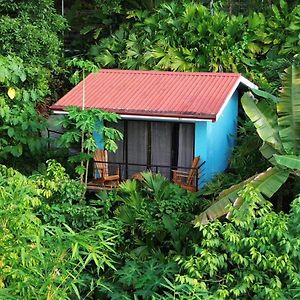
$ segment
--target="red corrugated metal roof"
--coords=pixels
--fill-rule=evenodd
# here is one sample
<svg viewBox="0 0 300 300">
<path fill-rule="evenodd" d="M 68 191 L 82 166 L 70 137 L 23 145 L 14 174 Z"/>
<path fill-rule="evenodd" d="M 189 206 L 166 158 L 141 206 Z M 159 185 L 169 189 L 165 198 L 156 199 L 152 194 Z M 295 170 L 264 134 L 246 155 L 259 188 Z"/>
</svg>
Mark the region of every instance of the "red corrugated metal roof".
<svg viewBox="0 0 300 300">
<path fill-rule="evenodd" d="M 90 108 L 97 108 L 125 115 L 132 115 L 170 117 L 184 118 L 207 119 L 215 120 L 217 115 L 236 89 L 242 78 L 241 74 L 229 73 L 176 72 L 146 71 L 120 70 L 108 70 L 104 69 L 99 72 L 90 74 L 86 79 L 85 86 L 85 107 Z M 68 106 L 82 106 L 82 81 L 51 107 L 54 110 L 62 110 Z"/>
</svg>

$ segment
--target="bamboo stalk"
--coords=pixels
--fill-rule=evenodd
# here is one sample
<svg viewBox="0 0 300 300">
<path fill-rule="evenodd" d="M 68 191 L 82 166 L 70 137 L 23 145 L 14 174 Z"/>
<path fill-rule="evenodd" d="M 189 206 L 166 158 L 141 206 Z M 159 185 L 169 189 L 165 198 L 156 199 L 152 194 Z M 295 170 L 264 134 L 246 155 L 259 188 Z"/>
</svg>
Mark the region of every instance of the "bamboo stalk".
<svg viewBox="0 0 300 300">
<path fill-rule="evenodd" d="M 83 67 L 83 81 L 82 90 L 83 88 L 82 93 L 82 110 L 86 109 L 85 108 L 85 71 Z M 83 147 L 84 141 L 84 131 L 82 131 L 81 136 L 81 153 L 84 153 L 84 145 Z M 82 182 L 83 184 L 84 174 L 81 174 L 80 177 L 81 184 Z M 85 166 L 84 165 L 84 163 L 82 159 L 81 161 L 81 167 Z"/>
<path fill-rule="evenodd" d="M 83 149 L 84 139 L 84 133 L 82 130 L 81 137 L 81 153 L 84 153 L 84 147 Z M 80 177 L 80 182 L 83 183 L 84 174 L 81 174 Z M 85 166 L 84 165 L 84 163 L 82 159 L 81 160 L 81 167 Z"/>
<path fill-rule="evenodd" d="M 89 160 L 86 160 L 85 176 L 85 185 L 87 185 L 88 177 L 89 164 Z M 88 149 L 87 153 L 90 154 L 90 152 Z"/>
</svg>

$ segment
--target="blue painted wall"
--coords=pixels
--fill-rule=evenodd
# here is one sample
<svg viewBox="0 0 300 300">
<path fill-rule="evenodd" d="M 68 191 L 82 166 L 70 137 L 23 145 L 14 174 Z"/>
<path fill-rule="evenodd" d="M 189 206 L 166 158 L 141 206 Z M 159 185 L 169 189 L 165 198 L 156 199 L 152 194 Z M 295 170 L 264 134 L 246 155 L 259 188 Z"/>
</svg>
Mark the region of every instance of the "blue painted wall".
<svg viewBox="0 0 300 300">
<path fill-rule="evenodd" d="M 200 182 L 200 186 L 212 179 L 217 174 L 223 171 L 227 168 L 231 153 L 235 143 L 237 126 L 238 106 L 238 94 L 236 91 L 229 101 L 218 120 L 215 122 L 208 122 L 200 121 L 195 123 L 195 156 L 200 155 L 202 163 L 205 160 L 205 164 L 202 168 L 202 172 Z"/>
<path fill-rule="evenodd" d="M 94 138 L 98 149 L 104 149 L 104 146 L 103 135 L 97 132 L 93 132 L 93 136 Z M 103 126 L 103 122 L 102 121 L 98 121 L 100 122 L 97 122 L 97 126 L 101 127 Z M 100 173 L 97 171 L 95 175 L 96 178 L 99 178 L 100 177 Z"/>
<path fill-rule="evenodd" d="M 94 131 L 93 136 L 96 142 L 97 147 L 100 149 L 104 149 L 104 143 L 102 134 L 95 132 Z M 98 127 L 102 127 L 103 126 L 103 122 L 102 121 L 98 121 L 97 124 Z"/>
</svg>

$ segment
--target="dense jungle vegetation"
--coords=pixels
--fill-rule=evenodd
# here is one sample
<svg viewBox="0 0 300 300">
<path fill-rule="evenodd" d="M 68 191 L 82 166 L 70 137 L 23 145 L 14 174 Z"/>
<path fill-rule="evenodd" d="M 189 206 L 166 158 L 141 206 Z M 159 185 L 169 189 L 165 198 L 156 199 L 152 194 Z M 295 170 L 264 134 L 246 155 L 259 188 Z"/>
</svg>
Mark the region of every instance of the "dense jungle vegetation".
<svg viewBox="0 0 300 300">
<path fill-rule="evenodd" d="M 299 66 L 300 34 L 300 6 L 297 1 L 271 0 L 210 1 L 126 0 L 61 1 L 47 0 L 0 0 L 0 299 L 182 299 L 300 299 L 300 180 L 300 70 Z M 109 112 L 71 108 L 61 123 L 67 130 L 55 147 L 50 148 L 46 130 L 51 105 L 89 72 L 101 68 L 142 69 L 151 70 L 239 72 L 259 86 L 262 90 L 243 95 L 238 140 L 228 170 L 218 176 L 197 193 L 187 192 L 159 175 L 144 172 L 142 181 L 130 180 L 122 183 L 119 189 L 109 192 L 87 193 L 85 183 L 90 160 L 96 147 L 92 133 L 96 130 L 98 120 L 118 122 L 119 116 Z M 106 149 L 113 151 L 122 134 L 113 128 L 102 127 Z M 69 150 L 76 144 L 80 154 L 72 155 Z"/>
</svg>

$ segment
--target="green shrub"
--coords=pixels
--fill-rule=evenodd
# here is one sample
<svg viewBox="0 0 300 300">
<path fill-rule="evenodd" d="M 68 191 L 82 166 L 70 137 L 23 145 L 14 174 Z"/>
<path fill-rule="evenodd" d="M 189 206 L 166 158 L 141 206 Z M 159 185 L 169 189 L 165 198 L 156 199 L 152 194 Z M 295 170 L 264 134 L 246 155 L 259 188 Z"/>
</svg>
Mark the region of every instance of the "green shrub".
<svg viewBox="0 0 300 300">
<path fill-rule="evenodd" d="M 204 208 L 205 203 L 198 199 L 196 193 L 190 193 L 171 183 L 163 176 L 148 172 L 143 174 L 143 179 L 141 182 L 134 180 L 129 180 L 121 184 L 118 194 L 114 195 L 112 207 L 116 218 L 123 223 L 126 229 L 125 235 L 127 240 L 125 247 L 129 251 L 135 248 L 140 255 L 146 255 L 147 251 L 157 248 L 166 253 L 172 250 L 179 252 L 186 250 L 188 237 L 193 231 L 191 223 L 194 215 L 193 211 Z"/>
<path fill-rule="evenodd" d="M 33 179 L 29 179 L 14 170 L 0 165 L 0 299 L 71 299 L 89 294 L 93 291 L 92 278 L 109 268 L 114 268 L 115 245 L 118 238 L 118 229 L 109 222 L 98 222 L 92 227 L 76 232 L 67 224 L 59 226 L 44 225 L 34 212 L 41 207 L 46 188 L 39 186 Z"/>
<path fill-rule="evenodd" d="M 44 174 L 36 174 L 31 177 L 40 189 L 40 195 L 42 202 L 37 211 L 40 218 L 44 223 L 56 226 L 63 226 L 63 224 L 67 224 L 74 230 L 79 231 L 93 226 L 98 223 L 100 218 L 99 209 L 86 203 L 85 197 L 86 187 L 78 181 L 70 179 L 65 170 L 59 163 L 53 160 L 47 160 L 47 168 Z"/>
<path fill-rule="evenodd" d="M 95 295 L 100 299 L 151 299 L 158 291 L 162 290 L 165 278 L 173 280 L 179 266 L 174 260 L 174 255 L 190 253 L 192 240 L 199 238 L 199 233 L 193 228 L 192 221 L 194 217 L 193 211 L 201 210 L 205 205 L 198 197 L 198 193 L 190 193 L 173 184 L 160 175 L 147 172 L 142 174 L 142 181 L 130 180 L 122 183 L 118 191 L 107 193 L 100 193 L 97 200 L 92 201 L 94 205 L 100 209 L 104 218 L 109 218 L 122 233 L 117 245 L 117 271 L 110 270 L 104 278 L 99 278 L 97 291 Z"/>
<path fill-rule="evenodd" d="M 47 166 L 45 174 L 40 174 L 36 173 L 30 178 L 35 181 L 37 185 L 41 190 L 41 194 L 44 198 L 45 202 L 50 203 L 63 203 L 74 204 L 78 203 L 84 199 L 84 195 L 86 190 L 86 187 L 78 181 L 70 179 L 69 175 L 66 172 L 65 168 L 59 163 L 51 159 L 46 162 Z"/>
<path fill-rule="evenodd" d="M 183 272 L 177 276 L 177 283 L 168 285 L 178 290 L 181 285 L 188 286 L 187 290 L 190 295 L 194 293 L 206 294 L 206 299 L 294 299 L 300 296 L 299 253 L 300 248 L 299 231 L 299 197 L 293 203 L 293 208 L 289 216 L 283 213 L 278 214 L 272 211 L 271 203 L 262 200 L 261 195 L 251 187 L 247 187 L 241 194 L 245 201 L 241 208 L 232 210 L 231 222 L 222 223 L 218 220 L 199 227 L 202 239 L 193 246 L 194 250 L 192 255 L 185 257 L 183 256 L 176 258 Z M 183 295 L 187 293 L 183 289 Z M 178 299 L 186 299 L 178 297 Z"/>
<path fill-rule="evenodd" d="M 103 280 L 98 282 L 101 283 L 99 290 L 102 300 L 105 295 L 111 299 L 133 299 L 131 296 L 133 295 L 134 299 L 140 298 L 143 299 L 150 299 L 154 296 L 156 292 L 160 290 L 165 282 L 165 278 L 173 278 L 174 274 L 178 271 L 178 265 L 173 261 L 169 261 L 165 258 L 154 253 L 148 260 L 127 259 L 125 263 L 115 274 L 116 278 L 113 282 Z"/>
</svg>

